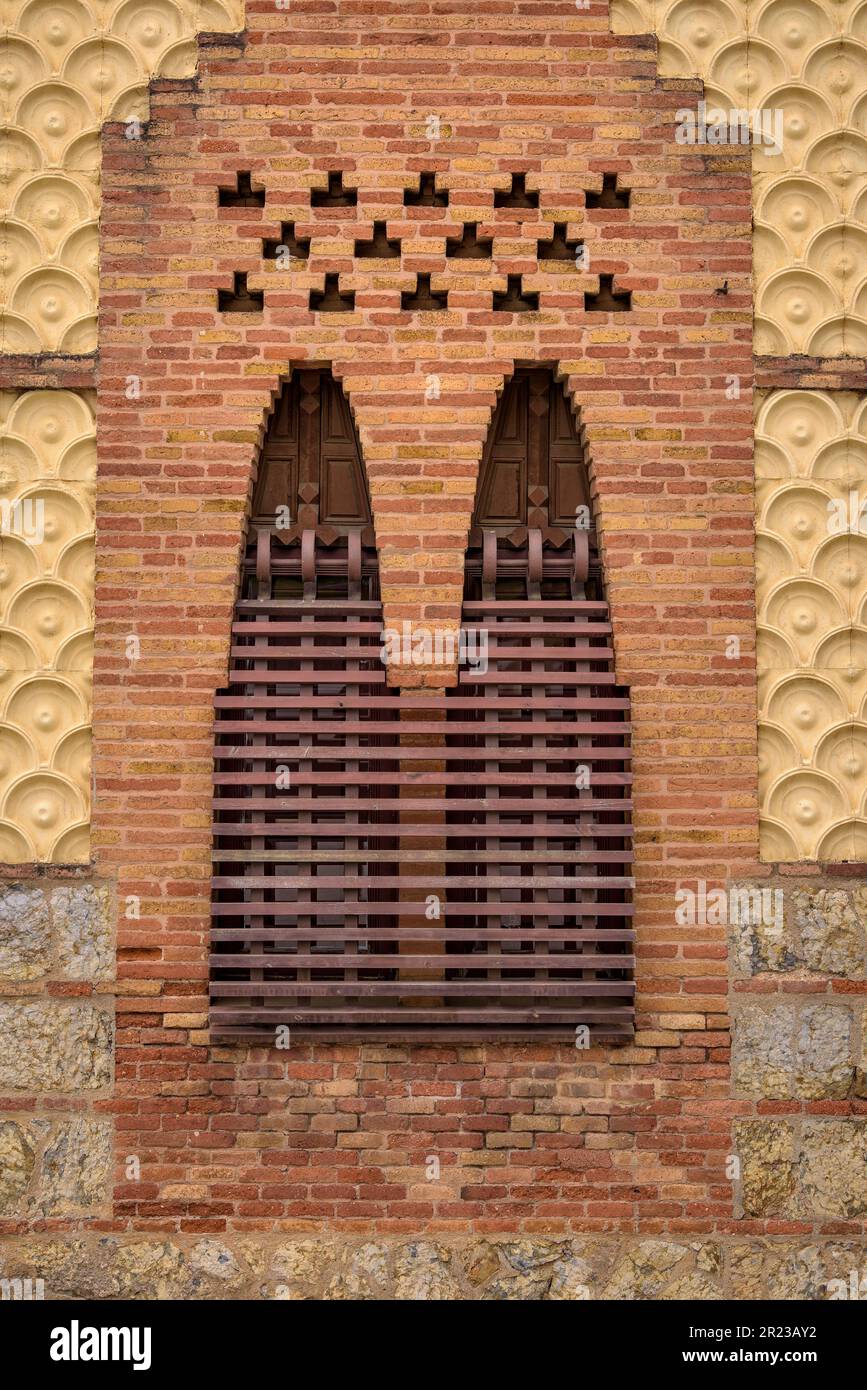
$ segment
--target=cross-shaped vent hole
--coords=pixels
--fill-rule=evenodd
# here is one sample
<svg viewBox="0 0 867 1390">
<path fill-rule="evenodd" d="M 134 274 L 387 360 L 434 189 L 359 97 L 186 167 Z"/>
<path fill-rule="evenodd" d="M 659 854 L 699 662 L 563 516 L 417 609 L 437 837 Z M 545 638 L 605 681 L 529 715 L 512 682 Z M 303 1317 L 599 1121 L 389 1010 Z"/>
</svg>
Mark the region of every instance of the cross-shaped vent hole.
<svg viewBox="0 0 867 1390">
<path fill-rule="evenodd" d="M 523 290 L 522 276 L 518 275 L 509 275 L 507 279 L 507 288 L 505 292 L 494 292 L 493 299 L 493 309 L 498 312 L 524 312 L 537 310 L 539 306 L 539 294 Z"/>
<path fill-rule="evenodd" d="M 386 221 L 375 221 L 373 225 L 373 232 L 372 239 L 368 240 L 359 239 L 355 241 L 354 250 L 355 256 L 359 258 L 400 259 L 400 240 L 390 240 L 387 235 Z"/>
<path fill-rule="evenodd" d="M 301 239 L 296 236 L 294 223 L 281 223 L 281 234 L 279 239 L 263 240 L 263 259 L 276 260 L 284 263 L 292 258 L 305 260 L 309 257 L 310 245 L 310 239 Z"/>
<path fill-rule="evenodd" d="M 311 190 L 311 207 L 344 207 L 357 205 L 357 190 L 353 188 L 344 188 L 342 170 L 328 173 L 328 186 L 326 190 L 315 188 Z"/>
<path fill-rule="evenodd" d="M 570 261 L 574 264 L 584 249 L 584 243 L 577 239 L 571 239 L 567 237 L 567 222 L 561 222 L 554 225 L 552 238 L 538 243 L 538 259 L 553 261 Z"/>
<path fill-rule="evenodd" d="M 513 171 L 510 190 L 495 191 L 494 207 L 519 208 L 539 208 L 539 192 L 534 190 L 526 190 L 526 173 Z"/>
<path fill-rule="evenodd" d="M 618 186 L 619 177 L 618 173 L 604 173 L 602 189 L 598 193 L 591 190 L 585 191 L 585 201 L 587 209 L 596 208 L 628 208 L 630 204 L 630 189 L 623 188 Z"/>
<path fill-rule="evenodd" d="M 598 293 L 585 293 L 585 311 L 597 313 L 630 311 L 631 307 L 631 291 L 615 291 L 613 287 L 613 274 L 601 274 L 599 278 L 600 284 Z"/>
<path fill-rule="evenodd" d="M 330 312 L 350 312 L 355 310 L 355 297 L 354 292 L 341 292 L 338 273 L 330 273 L 325 276 L 324 291 L 311 290 L 309 305 L 311 311 L 323 313 Z"/>
<path fill-rule="evenodd" d="M 251 171 L 239 171 L 236 176 L 236 187 L 218 187 L 218 206 L 225 207 L 264 207 L 265 201 L 265 189 L 252 189 Z"/>
<path fill-rule="evenodd" d="M 448 194 L 446 190 L 439 191 L 436 187 L 436 175 L 432 172 L 421 172 L 418 191 L 407 188 L 404 192 L 404 206 L 435 207 L 448 207 Z"/>
<path fill-rule="evenodd" d="M 263 311 L 264 303 L 264 294 L 260 292 L 251 292 L 247 286 L 247 272 L 234 272 L 233 290 L 218 290 L 218 310 L 223 313 L 236 312 L 259 313 Z"/>
<path fill-rule="evenodd" d="M 449 258 L 482 259 L 491 259 L 493 240 L 478 237 L 478 223 L 465 223 L 461 234 L 447 237 L 446 248 L 446 253 Z"/>
<path fill-rule="evenodd" d="M 415 291 L 403 291 L 401 297 L 401 308 L 406 311 L 429 312 L 444 311 L 447 307 L 447 292 L 433 292 L 431 288 L 431 274 L 418 274 Z"/>
</svg>

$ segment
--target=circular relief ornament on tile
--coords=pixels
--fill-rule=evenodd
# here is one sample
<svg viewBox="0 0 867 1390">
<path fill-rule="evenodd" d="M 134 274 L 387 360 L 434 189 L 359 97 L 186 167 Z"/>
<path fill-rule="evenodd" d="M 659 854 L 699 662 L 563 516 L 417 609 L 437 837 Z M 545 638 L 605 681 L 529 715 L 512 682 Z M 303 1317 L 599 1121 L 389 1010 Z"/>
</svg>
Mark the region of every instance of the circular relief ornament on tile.
<svg viewBox="0 0 867 1390">
<path fill-rule="evenodd" d="M 848 807 L 841 791 L 831 777 L 810 769 L 801 769 L 784 774 L 769 792 L 767 800 L 769 813 L 773 818 L 790 827 L 803 857 L 812 858 L 821 837 L 830 827 L 848 814 Z"/>
<path fill-rule="evenodd" d="M 50 81 L 41 84 L 25 95 L 19 105 L 15 121 L 38 141 L 50 164 L 56 165 L 61 163 L 64 151 L 75 138 L 94 125 L 94 113 L 83 95 L 73 86 L 61 81 Z"/>
<path fill-rule="evenodd" d="M 4 720 L 23 735 L 36 753 L 38 762 L 44 767 L 49 766 L 55 751 L 70 728 L 79 728 L 85 723 L 87 716 L 80 696 L 69 684 L 55 678 L 38 676 L 24 682 L 15 691 L 9 703 Z"/>
<path fill-rule="evenodd" d="M 31 323 L 40 335 L 42 344 L 50 351 L 57 350 L 66 329 L 92 309 L 92 297 L 86 285 L 72 272 L 56 267 L 45 266 L 30 272 L 17 284 L 11 297 L 11 310 Z"/>
<path fill-rule="evenodd" d="M 773 690 L 767 701 L 767 716 L 769 721 L 786 730 L 804 760 L 808 759 L 818 740 L 826 730 L 845 719 L 847 713 L 842 697 L 830 679 L 814 673 L 797 672 L 783 677 Z"/>
<path fill-rule="evenodd" d="M 670 43 L 676 46 L 685 56 L 683 65 L 671 74 L 680 77 L 688 72 L 707 73 L 714 55 L 724 43 L 736 39 L 742 31 L 742 24 L 729 5 L 720 0 L 678 0 L 665 15 L 664 23 L 659 26 L 660 38 L 660 51 Z"/>
<path fill-rule="evenodd" d="M 793 73 L 800 71 L 808 54 L 821 42 L 832 35 L 834 28 L 832 17 L 823 6 L 812 0 L 772 0 L 759 12 L 754 24 L 755 32 L 781 55 Z"/>
<path fill-rule="evenodd" d="M 79 0 L 32 0 L 22 10 L 16 24 L 17 30 L 37 43 L 52 70 L 58 70 L 66 54 L 93 31 L 95 21 L 92 15 Z"/>
<path fill-rule="evenodd" d="M 783 236 L 789 249 L 789 259 L 797 259 L 802 255 L 812 237 L 837 217 L 840 211 L 839 199 L 815 177 L 804 175 L 788 175 L 778 179 L 759 197 L 756 213 L 761 223 L 771 226 Z"/>
<path fill-rule="evenodd" d="M 92 219 L 93 211 L 90 199 L 79 183 L 62 174 L 42 174 L 23 186 L 17 194 L 13 209 L 15 217 L 30 227 L 40 239 L 40 243 L 47 252 L 53 253 L 73 230 L 83 222 Z"/>
<path fill-rule="evenodd" d="M 778 444 L 795 463 L 797 473 L 804 474 L 818 451 L 829 440 L 845 434 L 845 421 L 838 407 L 827 393 L 798 390 L 773 391 L 766 399 L 759 412 L 756 424 L 756 433 Z"/>
<path fill-rule="evenodd" d="M 189 25 L 185 23 L 176 5 L 169 0 L 125 0 L 115 12 L 108 27 L 112 35 L 124 41 L 136 53 L 149 72 L 157 73 L 159 56 L 181 39 L 189 36 Z"/>
<path fill-rule="evenodd" d="M 75 443 L 95 449 L 95 423 L 92 405 L 85 396 L 69 391 L 34 390 L 21 395 L 13 406 L 8 418 L 7 427 L 9 433 L 28 441 L 45 467 L 46 474 L 54 472 L 61 455 Z"/>
<path fill-rule="evenodd" d="M 837 119 L 844 120 L 855 100 L 863 91 L 865 73 L 867 69 L 867 47 L 853 39 L 836 37 L 816 47 L 808 57 L 803 69 L 803 79 L 811 87 L 823 93 L 833 105 Z"/>
<path fill-rule="evenodd" d="M 67 586 L 55 581 L 41 580 L 16 593 L 9 606 L 7 620 L 10 625 L 25 634 L 35 647 L 42 665 L 52 665 L 58 649 L 65 640 L 86 626 L 90 615 L 81 596 Z"/>
<path fill-rule="evenodd" d="M 761 524 L 762 530 L 785 541 L 799 568 L 806 569 L 815 551 L 830 535 L 829 526 L 833 516 L 828 504 L 834 500 L 832 494 L 813 487 L 796 483 L 784 485 L 774 493 L 764 509 Z"/>
<path fill-rule="evenodd" d="M 779 272 L 765 283 L 757 297 L 757 312 L 779 326 L 786 335 L 793 351 L 803 351 L 810 334 L 834 313 L 839 304 L 831 286 L 815 272 L 801 268 Z"/>
<path fill-rule="evenodd" d="M 738 39 L 722 48 L 716 55 L 709 70 L 712 82 L 721 87 L 734 98 L 736 108 L 756 108 L 762 105 L 765 93 L 782 84 L 789 76 L 786 63 L 778 52 L 769 44 L 760 39 L 752 37 Z"/>
<path fill-rule="evenodd" d="M 818 92 L 797 84 L 788 83 L 769 91 L 763 101 L 763 106 L 774 113 L 782 112 L 782 148 L 780 153 L 769 153 L 761 166 L 762 171 L 774 171 L 778 168 L 798 169 L 805 159 L 807 151 L 815 141 L 836 127 L 835 117 L 829 105 Z"/>
<path fill-rule="evenodd" d="M 49 77 L 49 69 L 37 46 L 27 39 L 7 32 L 0 39 L 0 108 L 10 111 L 15 109 L 23 96 L 37 84 Z"/>
<path fill-rule="evenodd" d="M 81 821 L 86 809 L 80 794 L 66 779 L 50 772 L 39 772 L 23 776 L 4 795 L 1 812 L 3 820 L 23 828 L 39 859 L 48 858 L 59 835 L 63 834 L 71 822 Z"/>
<path fill-rule="evenodd" d="M 64 78 L 85 94 L 92 109 L 102 117 L 106 115 L 115 97 L 122 91 L 140 81 L 143 74 L 139 63 L 129 47 L 115 38 L 101 37 L 85 41 L 73 50 L 65 61 L 62 72 Z"/>
<path fill-rule="evenodd" d="M 25 517 L 30 533 L 28 539 L 38 557 L 38 561 L 44 572 L 53 571 L 61 556 L 67 552 L 71 545 L 83 537 L 86 544 L 93 550 L 92 527 L 93 509 L 92 501 L 89 505 L 68 492 L 44 483 L 28 489 L 22 496 Z"/>
<path fill-rule="evenodd" d="M 844 533 L 830 538 L 821 545 L 813 560 L 813 574 L 816 579 L 833 587 L 849 612 L 857 605 L 859 595 L 867 592 L 867 537 L 853 533 Z"/>
<path fill-rule="evenodd" d="M 848 130 L 835 132 L 819 139 L 808 152 L 806 159 L 807 171 L 822 176 L 823 181 L 836 196 L 843 211 L 848 211 L 853 199 L 861 192 L 867 167 L 867 140 L 856 132 Z"/>
<path fill-rule="evenodd" d="M 844 724 L 833 728 L 820 739 L 815 751 L 813 761 L 816 768 L 831 777 L 839 788 L 851 812 L 859 812 L 867 779 L 867 728 L 850 720 Z"/>
<path fill-rule="evenodd" d="M 809 666 L 818 643 L 831 629 L 844 624 L 849 617 L 839 598 L 832 588 L 813 579 L 796 579 L 782 582 L 768 597 L 763 614 L 765 622 L 779 630 L 796 652 L 799 665 Z"/>
</svg>

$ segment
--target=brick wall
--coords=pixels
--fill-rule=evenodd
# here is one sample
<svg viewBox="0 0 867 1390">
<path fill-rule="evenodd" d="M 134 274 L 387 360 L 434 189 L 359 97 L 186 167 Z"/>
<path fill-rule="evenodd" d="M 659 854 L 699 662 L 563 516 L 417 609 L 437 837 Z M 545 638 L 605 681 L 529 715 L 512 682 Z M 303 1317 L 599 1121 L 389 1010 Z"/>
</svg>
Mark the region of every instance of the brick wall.
<svg viewBox="0 0 867 1390">
<path fill-rule="evenodd" d="M 672 929 L 672 899 L 679 876 L 742 873 L 756 857 L 749 282 L 749 167 L 738 157 L 710 160 L 673 143 L 673 114 L 683 95 L 657 81 L 653 51 L 570 7 L 494 5 L 470 17 L 459 5 L 390 22 L 342 4 L 289 26 L 269 5 L 250 12 L 244 49 L 207 46 L 195 85 L 154 84 L 151 124 L 140 144 L 110 126 L 105 133 L 97 619 L 94 842 L 100 866 L 117 881 L 119 899 L 141 897 L 141 919 L 118 926 L 118 978 L 143 983 L 118 1012 L 117 1120 L 121 1148 L 147 1156 L 140 1183 L 118 1186 L 117 1221 L 190 1230 L 263 1229 L 305 1221 L 455 1229 L 710 1223 L 732 1211 L 720 1157 L 730 1149 L 725 950 L 721 932 Z M 265 412 L 285 373 L 300 362 L 330 362 L 356 414 L 373 499 L 387 621 L 458 622 L 462 561 L 480 454 L 498 389 L 517 360 L 557 363 L 584 424 L 608 571 L 620 679 L 633 688 L 638 836 L 639 1028 L 635 1048 L 581 1056 L 564 1047 L 325 1048 L 208 1050 L 206 1028 L 211 697 L 224 678 L 238 550 Z M 590 270 L 537 261 L 536 244 L 557 219 L 586 242 Z M 493 268 L 445 259 L 445 236 L 471 220 L 495 239 Z M 402 313 L 400 295 L 425 271 L 451 296 L 445 314 Z M 312 242 L 309 260 L 282 270 L 261 253 L 285 221 Z M 493 313 L 490 297 L 513 273 L 541 295 L 538 314 Z M 262 314 L 217 313 L 216 296 L 239 270 L 265 299 Z M 217 190 L 248 168 L 267 194 L 265 208 L 217 208 Z M 354 313 L 310 314 L 309 295 L 332 272 L 355 297 Z M 600 272 L 633 293 L 628 315 L 584 312 Z M 541 192 L 539 210 L 495 209 L 494 195 L 517 169 Z M 405 209 L 402 195 L 429 169 L 450 192 L 448 209 Z M 352 256 L 378 219 L 401 244 L 401 260 L 375 263 Z M 312 209 L 310 195 L 336 169 L 358 193 L 357 207 Z M 584 189 L 600 190 L 604 171 L 632 190 L 629 209 L 584 209 Z M 134 631 L 142 659 L 128 663 L 123 642 Z M 727 374 L 744 382 L 739 400 L 725 398 Z M 426 1156 L 440 1158 L 440 1181 L 425 1179 Z M 726 636 L 740 638 L 740 660 L 726 659 Z M 430 376 L 440 378 L 440 400 L 424 400 Z M 140 398 L 125 399 L 125 382 L 139 377 Z M 439 117 L 440 139 L 427 139 L 428 115 Z"/>
<path fill-rule="evenodd" d="M 792 1081 L 782 1098 L 762 1080 L 762 1019 L 748 1017 L 734 1091 L 729 1070 L 729 972 L 738 970 L 738 1009 L 768 1005 L 749 993 L 835 990 L 808 959 L 728 955 L 726 922 L 677 922 L 678 888 L 770 880 L 757 862 L 749 160 L 674 144 L 674 111 L 699 92 L 696 82 L 660 81 L 647 40 L 611 36 L 605 12 L 502 0 L 466 6 L 296 5 L 292 24 L 269 4 L 250 7 L 244 40 L 205 38 L 196 81 L 152 84 L 152 119 L 139 142 L 115 125 L 104 132 L 96 610 L 94 867 L 118 899 L 117 980 L 98 989 L 116 996 L 116 1084 L 92 1105 L 115 1122 L 113 1215 L 90 1223 L 111 1233 L 200 1238 L 304 1233 L 469 1238 L 604 1231 L 643 1243 L 621 1254 L 636 1276 L 599 1275 L 607 1289 L 713 1286 L 712 1256 L 676 1243 L 686 1235 L 804 1236 L 859 1234 L 867 1197 L 813 1179 L 832 1131 L 814 1128 L 860 1112 L 856 1008 L 848 1001 L 847 1052 L 838 1019 L 806 1026 L 807 1045 L 821 1033 L 833 1098 Z M 206 1025 L 212 698 L 225 676 L 239 549 L 265 416 L 280 383 L 298 362 L 331 364 L 356 414 L 373 499 L 387 621 L 458 622 L 463 555 L 480 454 L 496 395 L 515 362 L 556 363 L 584 424 L 614 621 L 618 679 L 632 688 L 635 760 L 638 1031 L 634 1047 L 583 1052 L 553 1046 L 209 1048 Z M 496 241 L 491 273 L 446 263 L 444 235 L 473 220 Z M 536 262 L 536 242 L 558 220 L 588 245 L 589 270 Z M 279 238 L 282 221 L 312 240 L 310 259 L 285 271 L 262 259 L 262 240 Z M 783 1130 L 761 1130 L 784 1107 L 792 1182 L 763 1199 L 759 1190 Z M 451 206 L 419 217 L 402 200 L 422 170 L 436 170 Z M 490 297 L 514 273 L 541 296 L 537 314 L 493 313 Z M 265 208 L 217 208 L 217 190 L 248 168 L 267 194 Z M 450 299 L 445 314 L 402 313 L 400 296 L 425 272 Z M 359 194 L 356 208 L 311 209 L 309 193 L 337 169 Z M 350 314 L 310 314 L 307 299 L 334 272 L 356 301 Z M 218 314 L 216 300 L 240 271 L 265 303 L 259 314 Z M 378 219 L 401 244 L 401 260 L 375 264 L 352 255 Z M 517 169 L 540 191 L 540 209 L 516 215 L 493 202 Z M 584 195 L 612 171 L 632 193 L 629 209 L 585 209 Z M 633 293 L 629 314 L 586 312 L 601 273 Z M 852 896 L 859 956 L 836 980 L 852 995 L 864 991 L 863 927 Z M 512 1255 L 501 1246 L 477 1283 L 511 1277 Z M 312 1246 L 308 1273 L 283 1274 L 318 1286 L 331 1275 Z M 742 1132 L 750 1179 L 727 1163 Z M 782 1073 L 799 1067 L 794 1013 Z M 187 1255 L 166 1254 L 172 1277 L 185 1287 Z M 431 375 L 440 378 L 439 401 L 424 398 Z"/>
</svg>

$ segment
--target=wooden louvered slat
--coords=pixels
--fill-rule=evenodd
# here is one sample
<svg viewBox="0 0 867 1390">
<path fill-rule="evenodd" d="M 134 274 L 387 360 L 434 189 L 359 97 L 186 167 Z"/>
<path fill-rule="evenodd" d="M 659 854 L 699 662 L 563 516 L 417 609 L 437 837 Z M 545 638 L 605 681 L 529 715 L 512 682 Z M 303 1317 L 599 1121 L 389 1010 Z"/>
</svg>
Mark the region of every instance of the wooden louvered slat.
<svg viewBox="0 0 867 1390">
<path fill-rule="evenodd" d="M 215 857 L 211 1024 L 216 1038 L 252 1037 L 286 1024 L 295 1036 L 397 1038 L 427 1035 L 571 1038 L 581 1022 L 598 1038 L 628 1038 L 632 1012 L 631 851 L 627 699 L 604 694 L 611 686 L 610 628 L 604 603 L 467 603 L 465 618 L 490 632 L 487 673 L 463 668 L 454 691 L 405 700 L 383 681 L 380 621 L 359 622 L 343 601 L 263 603 L 258 622 L 239 616 L 233 631 L 233 685 L 217 699 L 214 815 Z M 574 789 L 575 765 L 583 760 L 591 769 L 591 788 Z M 572 606 L 581 613 L 574 645 L 563 643 Z M 442 915 L 434 925 L 424 915 L 432 895 L 440 898 Z M 275 786 L 275 768 L 290 767 L 290 787 Z"/>
<path fill-rule="evenodd" d="M 322 373 L 304 372 L 274 414 L 262 473 L 232 632 L 229 683 L 215 700 L 214 858 L 210 1020 L 213 1038 L 273 1041 L 276 1027 L 288 1026 L 294 1038 L 397 1040 L 548 1039 L 572 1042 L 580 1024 L 597 1040 L 628 1040 L 633 1028 L 632 830 L 628 695 L 615 684 L 609 607 L 595 590 L 575 583 L 578 561 L 564 528 L 587 489 L 579 476 L 580 442 L 564 399 L 552 412 L 546 373 L 519 373 L 505 395 L 486 456 L 468 562 L 463 627 L 487 638 L 487 670 L 461 666 L 457 685 L 445 692 L 389 687 L 381 655 L 382 613 L 360 453 L 346 402 Z M 279 504 L 287 492 L 297 527 L 282 535 L 260 514 Z M 481 546 L 488 525 L 499 525 L 494 584 L 484 567 Z M 574 786 L 578 765 L 590 768 L 590 787 Z"/>
</svg>

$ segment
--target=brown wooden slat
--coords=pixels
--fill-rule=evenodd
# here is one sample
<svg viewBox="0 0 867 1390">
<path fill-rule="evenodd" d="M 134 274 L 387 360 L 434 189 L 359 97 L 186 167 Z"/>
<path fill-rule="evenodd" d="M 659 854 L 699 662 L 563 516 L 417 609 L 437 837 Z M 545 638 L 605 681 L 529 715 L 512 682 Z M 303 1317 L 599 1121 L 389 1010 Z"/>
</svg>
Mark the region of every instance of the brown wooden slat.
<svg viewBox="0 0 867 1390">
<path fill-rule="evenodd" d="M 497 592 L 481 589 L 480 550 L 469 549 L 464 628 L 486 634 L 488 670 L 460 667 L 457 686 L 443 693 L 395 691 L 381 659 L 383 623 L 363 472 L 350 414 L 339 389 L 321 372 L 305 369 L 277 408 L 267 444 L 232 630 L 230 683 L 215 699 L 211 1025 L 215 1038 L 271 1039 L 278 1023 L 308 1037 L 570 1038 L 583 1022 L 597 1039 L 628 1039 L 634 1008 L 628 695 L 616 686 L 609 607 L 593 590 L 568 597 L 574 568 L 566 527 L 574 503 L 580 446 L 564 401 L 552 400 L 544 372 L 524 377 L 486 467 L 487 503 L 495 511 L 514 495 L 497 470 L 520 467 L 531 527 L 556 514 L 540 577 L 531 575 L 530 550 L 513 524 L 497 554 Z M 287 499 L 299 526 L 287 537 L 269 529 L 267 512 Z M 312 566 L 302 574 L 302 533 L 307 529 Z M 578 764 L 589 767 L 589 786 L 574 786 Z M 349 576 L 350 547 L 358 554 L 357 579 Z M 279 787 L 274 776 L 284 766 L 290 774 Z"/>
</svg>

